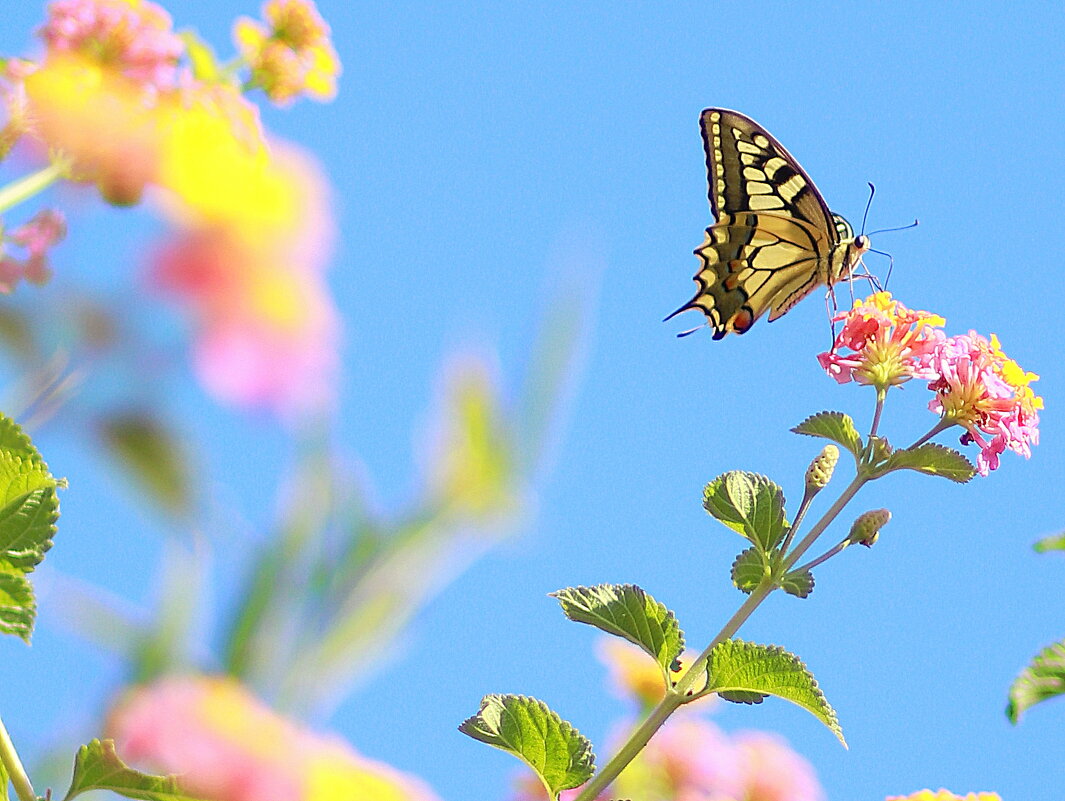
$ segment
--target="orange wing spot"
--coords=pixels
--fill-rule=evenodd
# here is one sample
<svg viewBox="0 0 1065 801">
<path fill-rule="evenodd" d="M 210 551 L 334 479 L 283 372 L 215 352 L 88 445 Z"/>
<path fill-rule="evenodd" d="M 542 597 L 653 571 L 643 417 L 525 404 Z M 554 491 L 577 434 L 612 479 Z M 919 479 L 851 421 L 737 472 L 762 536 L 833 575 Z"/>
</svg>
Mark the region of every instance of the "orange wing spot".
<svg viewBox="0 0 1065 801">
<path fill-rule="evenodd" d="M 748 331 L 754 323 L 754 318 L 749 309 L 742 308 L 734 314 L 731 320 L 732 328 L 737 334 L 742 334 Z"/>
<path fill-rule="evenodd" d="M 736 259 L 728 261 L 728 268 L 731 273 L 737 273 L 742 270 L 744 265 L 743 261 Z"/>
<path fill-rule="evenodd" d="M 739 278 L 738 273 L 732 272 L 723 279 L 722 284 L 725 289 L 729 291 L 734 291 L 739 285 Z"/>
</svg>

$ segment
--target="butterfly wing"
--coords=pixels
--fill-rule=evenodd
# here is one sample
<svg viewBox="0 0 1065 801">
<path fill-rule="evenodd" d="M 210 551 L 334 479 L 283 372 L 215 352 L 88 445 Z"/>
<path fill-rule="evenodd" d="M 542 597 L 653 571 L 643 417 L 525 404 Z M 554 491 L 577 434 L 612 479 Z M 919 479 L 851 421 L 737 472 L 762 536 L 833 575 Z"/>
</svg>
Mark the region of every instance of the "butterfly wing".
<svg viewBox="0 0 1065 801">
<path fill-rule="evenodd" d="M 718 340 L 731 331 L 743 333 L 768 310 L 773 321 L 820 284 L 828 283 L 849 269 L 850 250 L 841 240 L 843 220 L 832 213 L 804 169 L 773 136 L 745 115 L 733 111 L 713 108 L 702 111 L 701 125 L 706 155 L 710 205 L 716 222 L 707 229 L 704 243 L 694 251 L 702 263 L 695 277 L 698 288 L 693 299 L 665 319 L 695 307 L 704 312 Z"/>
</svg>

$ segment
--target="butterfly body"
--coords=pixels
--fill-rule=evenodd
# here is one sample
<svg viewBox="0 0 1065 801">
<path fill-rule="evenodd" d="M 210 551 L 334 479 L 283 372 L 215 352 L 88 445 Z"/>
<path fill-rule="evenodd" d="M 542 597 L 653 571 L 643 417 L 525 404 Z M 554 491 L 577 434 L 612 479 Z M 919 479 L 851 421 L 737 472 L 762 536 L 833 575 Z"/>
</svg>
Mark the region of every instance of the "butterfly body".
<svg viewBox="0 0 1065 801">
<path fill-rule="evenodd" d="M 699 309 L 706 315 L 717 340 L 732 332 L 743 334 L 768 310 L 770 321 L 777 319 L 820 284 L 830 287 L 848 277 L 870 245 L 868 236 L 855 236 L 851 226 L 842 216 L 834 214 L 801 166 L 776 139 L 751 119 L 735 111 L 712 108 L 702 111 L 701 124 L 706 153 L 710 204 L 715 221 L 706 231 L 705 240 L 694 252 L 702 264 L 694 277 L 698 287 L 693 298 L 665 319 L 690 309 Z"/>
</svg>

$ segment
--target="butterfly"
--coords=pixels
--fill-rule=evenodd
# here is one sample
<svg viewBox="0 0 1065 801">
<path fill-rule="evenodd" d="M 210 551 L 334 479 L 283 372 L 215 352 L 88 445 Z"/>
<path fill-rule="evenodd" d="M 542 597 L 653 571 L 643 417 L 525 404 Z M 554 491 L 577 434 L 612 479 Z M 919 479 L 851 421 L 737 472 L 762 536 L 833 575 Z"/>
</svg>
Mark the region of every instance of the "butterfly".
<svg viewBox="0 0 1065 801">
<path fill-rule="evenodd" d="M 693 278 L 699 287 L 691 300 L 668 316 L 667 320 L 684 311 L 697 308 L 706 315 L 716 341 L 730 332 L 744 334 L 768 309 L 770 322 L 777 319 L 820 284 L 830 288 L 848 276 L 871 245 L 868 235 L 855 236 L 852 226 L 841 216 L 833 213 L 805 171 L 780 143 L 755 121 L 736 111 L 709 107 L 702 112 L 700 120 L 706 156 L 710 206 L 715 221 L 706 231 L 705 240 L 694 252 L 702 264 Z"/>
</svg>

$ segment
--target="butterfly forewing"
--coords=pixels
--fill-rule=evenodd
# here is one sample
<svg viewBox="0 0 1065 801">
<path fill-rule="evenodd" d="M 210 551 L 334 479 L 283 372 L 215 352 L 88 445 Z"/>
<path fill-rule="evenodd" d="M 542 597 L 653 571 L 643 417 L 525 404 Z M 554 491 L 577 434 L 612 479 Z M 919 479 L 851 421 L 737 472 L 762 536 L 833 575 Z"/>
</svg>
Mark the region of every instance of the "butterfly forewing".
<svg viewBox="0 0 1065 801">
<path fill-rule="evenodd" d="M 693 298 L 669 317 L 694 307 L 705 312 L 717 340 L 731 331 L 742 334 L 766 311 L 773 321 L 820 284 L 830 284 L 849 273 L 860 253 L 852 253 L 853 231 L 843 218 L 833 214 L 804 170 L 778 141 L 754 121 L 738 112 L 713 108 L 702 111 L 701 125 L 706 155 L 710 205 L 716 222 L 708 228 L 703 244 L 694 251 L 702 263 L 694 278 L 699 288 Z"/>
</svg>

